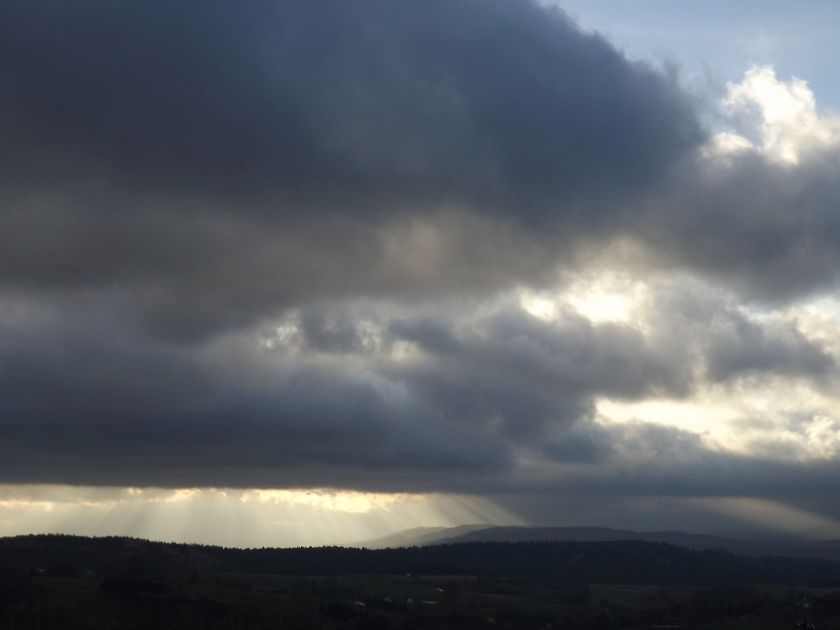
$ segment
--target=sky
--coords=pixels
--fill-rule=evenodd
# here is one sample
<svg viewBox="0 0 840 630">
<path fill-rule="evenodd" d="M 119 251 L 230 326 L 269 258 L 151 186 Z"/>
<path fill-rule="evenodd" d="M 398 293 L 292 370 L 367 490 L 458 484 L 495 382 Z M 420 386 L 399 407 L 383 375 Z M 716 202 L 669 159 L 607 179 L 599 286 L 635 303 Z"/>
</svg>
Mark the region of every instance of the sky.
<svg viewBox="0 0 840 630">
<path fill-rule="evenodd" d="M 830 28 L 840 16 L 831 3 L 626 1 L 432 0 L 424 3 L 206 0 L 74 3 L 9 1 L 0 24 L 0 470 L 0 535 L 39 532 L 128 535 L 239 546 L 354 543 L 411 527 L 470 523 L 576 525 L 711 532 L 768 531 L 814 538 L 840 537 L 840 299 L 836 293 L 840 274 L 840 89 L 832 78 Z"/>
<path fill-rule="evenodd" d="M 782 0 L 740 0 L 736 3 L 717 0 L 696 3 L 680 0 L 544 0 L 544 5 L 561 7 L 574 17 L 583 30 L 599 32 L 631 58 L 665 60 L 678 66 L 687 78 L 699 85 L 722 87 L 728 81 L 740 81 L 746 69 L 753 65 L 772 65 L 780 75 L 789 78 L 793 75 L 806 79 L 819 98 L 820 107 L 836 111 L 840 106 L 840 88 L 835 79 L 833 56 L 835 47 L 833 25 L 840 17 L 840 5 L 820 0 L 801 2 Z"/>
</svg>

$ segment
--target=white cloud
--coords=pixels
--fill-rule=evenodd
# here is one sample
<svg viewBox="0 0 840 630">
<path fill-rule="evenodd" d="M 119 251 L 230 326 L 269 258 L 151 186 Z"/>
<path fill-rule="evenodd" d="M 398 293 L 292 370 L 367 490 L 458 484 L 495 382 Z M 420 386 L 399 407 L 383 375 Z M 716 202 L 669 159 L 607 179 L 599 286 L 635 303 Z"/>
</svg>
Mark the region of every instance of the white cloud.
<svg viewBox="0 0 840 630">
<path fill-rule="evenodd" d="M 751 66 L 740 83 L 727 82 L 727 94 L 722 103 L 724 111 L 743 132 L 726 131 L 715 135 L 705 149 L 707 154 L 726 155 L 752 149 L 779 164 L 796 165 L 807 152 L 840 143 L 840 120 L 833 116 L 821 115 L 817 110 L 815 97 L 807 82 L 795 76 L 788 81 L 779 80 L 772 66 Z M 754 140 L 747 139 L 751 134 L 755 136 Z"/>
</svg>

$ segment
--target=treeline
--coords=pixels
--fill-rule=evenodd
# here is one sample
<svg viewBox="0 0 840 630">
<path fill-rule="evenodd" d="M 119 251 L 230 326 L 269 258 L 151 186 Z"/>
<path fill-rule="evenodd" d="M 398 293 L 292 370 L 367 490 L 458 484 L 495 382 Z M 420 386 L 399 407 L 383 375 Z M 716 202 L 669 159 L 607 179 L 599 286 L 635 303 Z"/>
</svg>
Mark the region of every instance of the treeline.
<svg viewBox="0 0 840 630">
<path fill-rule="evenodd" d="M 341 547 L 241 549 L 157 542 L 117 537 L 93 538 L 68 536 L 36 535 L 0 539 L 0 567 L 9 570 L 71 576 L 87 572 L 102 575 L 126 574 L 173 575 L 202 571 L 263 574 L 310 575 L 392 574 L 528 576 L 557 582 L 635 584 L 702 585 L 763 583 L 789 585 L 840 584 L 840 563 L 829 561 L 770 557 L 754 558 L 717 550 L 694 550 L 666 544 L 636 541 L 580 542 L 464 543 L 410 548 L 373 550 Z"/>
</svg>

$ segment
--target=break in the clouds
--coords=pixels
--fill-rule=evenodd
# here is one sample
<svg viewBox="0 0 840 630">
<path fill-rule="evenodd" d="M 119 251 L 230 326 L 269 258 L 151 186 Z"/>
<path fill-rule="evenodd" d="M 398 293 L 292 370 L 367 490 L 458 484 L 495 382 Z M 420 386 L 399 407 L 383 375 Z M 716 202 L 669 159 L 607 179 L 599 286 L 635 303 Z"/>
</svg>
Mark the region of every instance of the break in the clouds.
<svg viewBox="0 0 840 630">
<path fill-rule="evenodd" d="M 676 68 L 632 59 L 558 10 L 522 0 L 424 2 L 155 2 L 7 2 L 0 25 L 0 461 L 0 483 L 138 487 L 337 488 L 356 491 L 491 496 L 536 520 L 558 517 L 543 505 L 570 505 L 597 496 L 618 506 L 661 495 L 697 500 L 746 497 L 830 515 L 832 482 L 840 468 L 838 373 L 840 307 L 830 295 L 838 280 L 840 122 L 819 109 L 807 83 L 758 66 L 727 87 L 718 106 L 685 87 Z"/>
</svg>

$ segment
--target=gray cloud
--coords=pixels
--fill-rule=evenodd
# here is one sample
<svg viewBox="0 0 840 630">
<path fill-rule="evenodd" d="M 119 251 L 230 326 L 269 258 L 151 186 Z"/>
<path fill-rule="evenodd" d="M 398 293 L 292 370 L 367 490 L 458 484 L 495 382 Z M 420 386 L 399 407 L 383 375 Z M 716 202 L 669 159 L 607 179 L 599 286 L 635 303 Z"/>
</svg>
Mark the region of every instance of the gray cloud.
<svg viewBox="0 0 840 630">
<path fill-rule="evenodd" d="M 786 501 L 829 512 L 820 502 L 837 476 L 835 460 L 799 461 L 795 445 L 769 445 L 751 456 L 714 449 L 701 434 L 639 420 L 623 424 L 602 424 L 593 403 L 601 395 L 620 400 L 687 396 L 702 383 L 707 358 L 696 349 L 713 347 L 702 332 L 712 313 L 728 322 L 731 315 L 718 302 L 677 293 L 673 303 L 685 305 L 672 321 L 688 320 L 679 330 L 655 328 L 646 334 L 628 325 L 592 323 L 573 312 L 563 312 L 555 322 L 528 316 L 515 301 L 432 303 L 425 310 L 396 303 L 324 303 L 289 314 L 273 328 L 243 332 L 188 346 L 153 340 L 108 312 L 93 312 L 84 304 L 50 311 L 42 302 L 5 302 L 0 337 L 0 475 L 4 482 L 150 486 L 337 487 L 384 491 L 441 491 L 485 494 L 512 505 L 526 518 L 545 522 L 558 518 L 556 510 L 539 508 L 546 496 L 565 497 L 558 506 L 582 497 L 600 497 L 603 507 L 655 497 L 753 496 Z M 804 435 L 810 430 L 805 417 L 786 428 Z M 753 335 L 756 322 L 726 331 Z"/>
<path fill-rule="evenodd" d="M 67 5 L 14 2 L 7 7 L 0 37 L 0 69 L 9 86 L 1 102 L 0 220 L 0 286 L 39 291 L 119 289 L 132 299 L 132 313 L 163 336 L 194 338 L 247 324 L 301 301 L 359 294 L 399 295 L 499 288 L 516 281 L 540 282 L 557 263 L 572 264 L 576 250 L 630 234 L 648 247 L 654 266 L 677 263 L 732 285 L 752 298 L 779 300 L 831 285 L 837 280 L 836 149 L 812 151 L 795 167 L 775 165 L 756 152 L 734 157 L 726 170 L 690 157 L 705 138 L 696 104 L 672 75 L 626 59 L 599 36 L 584 33 L 561 13 L 524 1 L 479 3 L 474 0 L 401 5 L 378 1 L 344 4 L 265 2 L 247 5 L 219 2 Z"/>
<path fill-rule="evenodd" d="M 775 305 L 836 287 L 840 265 L 837 255 L 840 238 L 840 220 L 836 174 L 840 158 L 840 151 L 835 144 L 805 151 L 796 165 L 776 163 L 761 154 L 749 151 L 729 156 L 723 164 L 701 160 L 688 160 L 682 164 L 677 175 L 657 192 L 648 211 L 637 216 L 636 233 L 655 250 L 661 261 L 670 261 L 732 287 L 747 299 Z"/>
<path fill-rule="evenodd" d="M 557 259 L 557 241 L 533 238 L 548 224 L 568 242 L 610 223 L 610 206 L 653 185 L 667 167 L 702 140 L 690 100 L 670 76 L 624 58 L 600 37 L 583 33 L 562 14 L 525 2 L 462 0 L 419 5 L 375 1 L 347 4 L 266 1 L 246 4 L 220 0 L 208 2 L 121 4 L 94 1 L 83 6 L 13 2 L 5 8 L 0 34 L 0 71 L 8 86 L 0 106 L 0 196 L 0 286 L 42 291 L 120 289 L 135 316 L 163 336 L 194 338 L 250 323 L 300 301 L 361 293 L 391 294 L 500 287 L 515 278 L 536 278 Z"/>
<path fill-rule="evenodd" d="M 795 326 L 756 319 L 738 299 L 774 304 L 835 284 L 837 271 L 836 149 L 809 154 L 796 166 L 779 167 L 755 152 L 732 157 L 726 169 L 697 156 L 705 137 L 697 105 L 671 72 L 627 60 L 599 35 L 585 33 L 562 14 L 523 0 L 436 0 L 424 3 L 235 1 L 37 3 L 12 0 L 0 25 L 0 279 L 0 481 L 151 485 L 312 486 L 477 492 L 795 496 L 797 484 L 813 483 L 814 498 L 829 491 L 837 463 L 787 461 L 782 450 L 751 457 L 711 449 L 700 435 L 642 421 L 607 427 L 596 418 L 596 400 L 686 399 L 702 387 L 732 384 L 742 377 L 834 378 L 834 357 Z M 594 323 L 568 310 L 549 323 L 526 314 L 505 291 L 570 278 L 617 242 L 631 242 L 643 251 L 626 266 L 633 273 L 701 275 L 717 287 L 704 294 L 694 280 L 656 295 L 642 324 Z"/>
<path fill-rule="evenodd" d="M 544 486 L 546 479 L 519 479 L 521 458 L 614 469 L 624 461 L 636 465 L 651 460 L 690 465 L 698 454 L 714 459 L 694 434 L 648 425 L 605 429 L 594 423 L 594 399 L 641 400 L 651 396 L 687 397 L 704 373 L 702 348 L 711 348 L 713 366 L 717 343 L 748 353 L 759 325 L 750 322 L 727 330 L 728 338 L 709 344 L 703 333 L 704 318 L 676 329 L 660 328 L 646 334 L 622 324 L 595 324 L 569 311 L 552 322 L 530 316 L 513 300 L 478 302 L 468 309 L 461 301 L 429 305 L 425 312 L 392 303 L 323 304 L 306 307 L 278 322 L 276 329 L 252 330 L 185 347 L 151 339 L 106 310 L 94 312 L 84 303 L 51 311 L 41 302 L 4 302 L 5 319 L 0 332 L 0 429 L 5 452 L 1 474 L 6 481 L 194 485 L 342 485 L 396 489 L 485 490 L 494 485 Z M 683 310 L 695 317 L 711 309 L 707 301 Z M 776 368 L 786 375 L 792 366 L 781 363 Z"/>
<path fill-rule="evenodd" d="M 764 372 L 795 376 L 825 376 L 835 371 L 835 362 L 825 350 L 807 339 L 792 325 L 761 326 L 737 314 L 730 313 L 729 319 L 712 338 L 707 353 L 707 370 L 711 379 L 718 382 L 727 380 L 738 375 Z"/>
<path fill-rule="evenodd" d="M 837 374 L 836 358 L 821 343 L 806 336 L 795 319 L 784 317 L 773 309 L 757 308 L 755 303 L 740 301 L 737 294 L 695 279 L 683 278 L 680 282 L 668 281 L 652 290 L 652 306 L 648 315 L 655 330 L 657 343 L 665 347 L 681 347 L 680 360 L 689 362 L 694 367 L 684 366 L 685 371 L 697 370 L 692 376 L 695 380 L 713 383 L 731 383 L 740 378 L 770 376 L 807 379 L 818 384 Z"/>
<path fill-rule="evenodd" d="M 95 317 L 83 309 L 29 320 L 25 308 L 6 321 L 0 333 L 0 430 L 4 450 L 3 479 L 22 482 L 51 481 L 169 485 L 384 485 L 378 478 L 387 471 L 391 483 L 410 488 L 482 487 L 491 479 L 510 474 L 521 451 L 538 448 L 547 431 L 561 431 L 592 416 L 592 397 L 598 394 L 637 398 L 651 392 L 683 392 L 688 377 L 668 362 L 672 359 L 632 330 L 613 325 L 595 326 L 575 315 L 551 324 L 526 316 L 517 306 L 503 303 L 484 315 L 456 314 L 447 319 L 413 318 L 384 308 L 349 311 L 322 306 L 314 325 L 311 308 L 294 320 L 295 334 L 261 344 L 254 332 L 192 347 L 153 342 L 106 316 Z M 323 323 L 346 322 L 326 333 Z M 363 320 L 370 340 L 360 342 Z"/>
<path fill-rule="evenodd" d="M 583 34 L 559 12 L 540 9 L 528 2 L 478 2 L 471 0 L 396 5 L 378 0 L 349 4 L 264 1 L 249 5 L 219 0 L 178 4 L 156 1 L 133 5 L 93 2 L 81 7 L 55 2 L 37 6 L 15 1 L 6 8 L 2 34 L 3 71 L 13 86 L 3 98 L 7 133 L 24 155 L 63 157 L 71 164 L 79 158 L 104 165 L 105 172 L 142 187 L 184 188 L 200 195 L 246 189 L 253 195 L 303 200 L 311 210 L 389 211 L 435 199 L 482 201 L 506 197 L 523 201 L 529 196 L 568 197 L 577 190 L 590 194 L 592 187 L 620 188 L 654 178 L 666 162 L 692 146 L 698 135 L 686 97 L 667 79 L 640 64 L 631 64 L 599 37 Z"/>
</svg>

